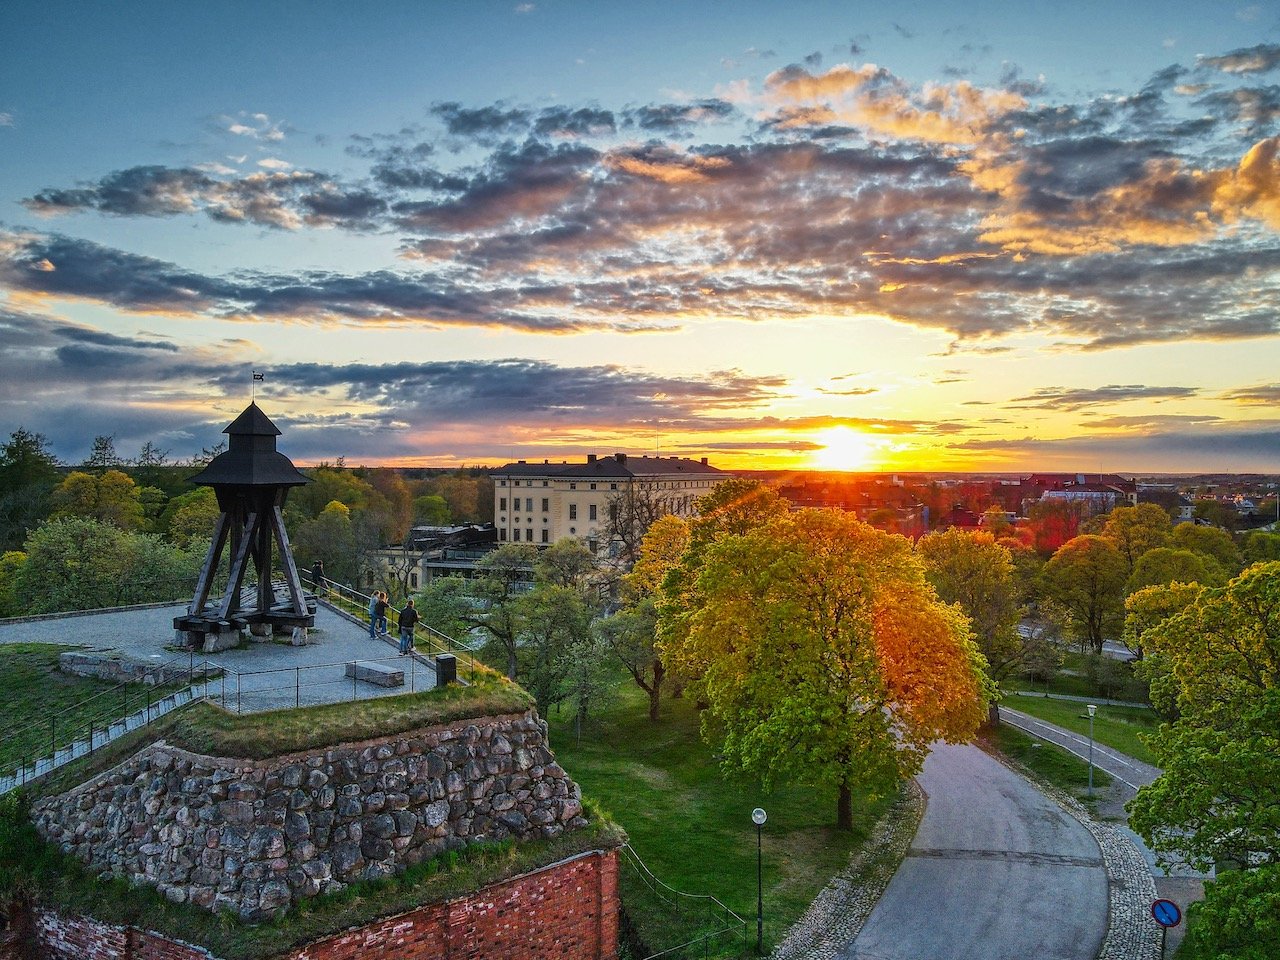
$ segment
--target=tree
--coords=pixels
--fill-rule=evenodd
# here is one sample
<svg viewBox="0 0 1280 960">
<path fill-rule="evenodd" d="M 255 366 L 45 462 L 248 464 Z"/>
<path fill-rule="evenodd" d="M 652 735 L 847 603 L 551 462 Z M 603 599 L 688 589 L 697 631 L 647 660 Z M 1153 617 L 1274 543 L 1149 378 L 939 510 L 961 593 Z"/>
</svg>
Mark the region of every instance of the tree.
<svg viewBox="0 0 1280 960">
<path fill-rule="evenodd" d="M 1274 960 L 1276 943 L 1280 943 L 1280 866 L 1272 865 L 1245 871 L 1227 871 L 1206 883 L 1204 900 L 1190 906 L 1186 940 L 1179 954 L 1221 960 Z"/>
<path fill-rule="evenodd" d="M 1126 583 L 1126 593 L 1132 593 L 1147 586 L 1168 584 L 1176 582 L 1203 584 L 1218 587 L 1227 581 L 1228 575 L 1216 561 L 1209 557 L 1186 550 L 1167 547 L 1160 547 L 1151 550 L 1141 556 Z"/>
<path fill-rule="evenodd" d="M 1045 565 L 1043 576 L 1043 593 L 1065 610 L 1071 631 L 1082 646 L 1087 645 L 1100 655 L 1105 639 L 1119 634 L 1123 621 L 1124 588 L 1128 573 L 1124 558 L 1110 540 L 1096 535 L 1081 535 L 1064 544 Z"/>
<path fill-rule="evenodd" d="M 480 628 L 506 656 L 508 679 L 516 679 L 519 667 L 518 651 L 523 612 L 517 603 L 523 583 L 527 582 L 537 554 L 536 548 L 529 544 L 508 543 L 489 553 L 476 563 L 476 594 L 483 606 L 472 618 L 473 625 Z"/>
<path fill-rule="evenodd" d="M 611 542 L 618 544 L 617 560 L 624 569 L 630 567 L 639 555 L 640 544 L 645 534 L 655 521 L 665 516 L 687 512 L 687 505 L 669 491 L 660 487 L 657 481 L 633 479 L 621 485 L 621 489 L 609 497 L 606 503 L 605 537 Z"/>
<path fill-rule="evenodd" d="M 1199 521 L 1203 521 L 1213 526 L 1221 528 L 1227 531 L 1234 531 L 1239 523 L 1239 516 L 1235 508 L 1216 500 L 1197 500 L 1194 510 L 1194 516 Z"/>
<path fill-rule="evenodd" d="M 1245 562 L 1249 564 L 1276 560 L 1280 560 L 1280 534 L 1260 531 L 1254 531 L 1245 538 L 1243 551 Z"/>
<path fill-rule="evenodd" d="M 0 617 L 13 617 L 22 615 L 22 609 L 17 600 L 16 581 L 26 561 L 26 553 L 19 551 L 6 551 L 0 558 Z"/>
<path fill-rule="evenodd" d="M 573 587 L 542 583 L 516 600 L 519 629 L 519 648 L 521 684 L 535 697 L 539 708 L 544 714 L 565 695 L 565 682 L 572 665 L 572 651 L 590 647 L 592 610 L 581 591 Z"/>
<path fill-rule="evenodd" d="M 597 557 L 577 538 L 564 538 L 537 553 L 533 566 L 535 581 L 556 586 L 586 589 L 598 570 Z"/>
<path fill-rule="evenodd" d="M 444 498 L 436 493 L 416 497 L 412 502 L 413 512 L 413 521 L 414 525 L 437 526 L 443 526 L 450 522 L 451 516 L 448 506 Z"/>
<path fill-rule="evenodd" d="M 0 447 L 0 549 L 16 549 L 21 547 L 27 536 L 49 512 L 48 495 L 59 481 L 58 462 L 49 450 L 47 438 L 19 426 Z"/>
<path fill-rule="evenodd" d="M 68 517 L 49 521 L 32 534 L 26 545 L 27 558 L 15 578 L 14 590 L 17 603 L 24 613 L 34 614 L 104 607 L 119 603 L 172 599 L 190 589 L 202 558 L 198 553 L 180 550 L 152 535 L 128 532 L 94 518 Z"/>
<path fill-rule="evenodd" d="M 756 773 L 768 785 L 781 776 L 836 787 L 838 827 L 852 828 L 852 787 L 858 783 L 887 790 L 918 770 L 933 741 L 959 742 L 971 737 L 984 717 L 988 695 L 983 664 L 961 611 L 937 599 L 906 539 L 876 530 L 839 510 L 804 510 L 783 514 L 740 532 L 724 533 L 705 546 L 695 580 L 675 602 L 666 599 L 660 609 L 660 653 L 690 678 L 697 697 L 708 705 L 703 734 L 720 733 L 725 765 Z"/>
<path fill-rule="evenodd" d="M 212 535 L 220 511 L 214 491 L 207 487 L 200 487 L 170 501 L 161 517 L 161 525 L 167 529 L 169 539 L 181 548 L 189 548 L 193 546 L 207 544 Z"/>
<path fill-rule="evenodd" d="M 89 469 L 111 469 L 119 467 L 123 462 L 116 452 L 113 435 L 99 435 L 94 437 L 90 455 L 83 465 Z"/>
<path fill-rule="evenodd" d="M 1241 568 L 1241 559 L 1239 551 L 1231 534 L 1222 529 L 1188 523 L 1183 523 L 1175 527 L 1169 541 L 1169 546 L 1194 552 L 1210 558 L 1219 564 L 1228 577 L 1238 574 Z"/>
<path fill-rule="evenodd" d="M 969 619 L 979 647 L 989 664 L 992 678 L 997 683 L 1023 664 L 1028 649 L 1017 629 L 1022 612 L 1014 576 L 1014 568 L 1010 552 L 997 544 L 991 534 L 983 531 L 969 532 L 953 528 L 930 534 L 918 542 L 917 551 L 925 565 L 926 576 L 943 601 L 958 604 Z"/>
<path fill-rule="evenodd" d="M 1170 607 L 1177 611 L 1143 631 L 1143 641 L 1168 664 L 1170 693 L 1178 718 L 1161 726 L 1149 742 L 1164 773 L 1129 802 L 1132 825 L 1155 850 L 1177 853 L 1202 870 L 1215 861 L 1232 861 L 1246 871 L 1280 864 L 1280 825 L 1275 814 L 1280 807 L 1280 561 L 1255 565 L 1222 588 L 1166 588 L 1180 595 Z"/>
<path fill-rule="evenodd" d="M 1081 502 L 1052 499 L 1042 499 L 1033 504 L 1028 511 L 1029 524 L 1033 535 L 1035 549 L 1045 556 L 1050 556 L 1066 543 L 1077 536 L 1084 514 L 1084 508 Z"/>
<path fill-rule="evenodd" d="M 1112 541 L 1126 561 L 1128 572 L 1132 572 L 1140 557 L 1152 549 L 1165 546 L 1169 538 L 1172 526 L 1171 519 L 1164 509 L 1152 503 L 1143 503 L 1136 506 L 1117 507 L 1107 517 L 1101 531 L 1102 536 Z"/>
<path fill-rule="evenodd" d="M 491 482 L 485 477 L 477 478 L 461 475 L 446 475 L 434 480 L 431 492 L 437 494 L 445 500 L 450 514 L 455 522 L 482 522 L 486 520 L 493 521 L 492 511 L 486 516 L 480 515 L 480 483 L 489 486 Z"/>
<path fill-rule="evenodd" d="M 611 663 L 611 652 L 607 643 L 599 634 L 589 631 L 586 635 L 573 639 L 562 655 L 559 669 L 562 676 L 562 696 L 573 705 L 575 712 L 575 735 L 580 741 L 582 723 L 587 718 L 590 707 L 598 703 L 615 688 Z"/>
<path fill-rule="evenodd" d="M 78 471 L 71 473 L 52 491 L 53 518 L 79 517 L 99 520 L 126 531 L 139 529 L 143 525 L 145 517 L 139 489 L 131 478 L 119 470 L 110 469 L 98 476 Z"/>
<path fill-rule="evenodd" d="M 323 561 L 326 578 L 341 583 L 354 583 L 359 575 L 350 509 L 343 503 L 335 500 L 330 502 L 314 520 L 302 522 L 290 538 L 298 564 L 302 567 L 310 567 L 317 559 Z"/>
</svg>

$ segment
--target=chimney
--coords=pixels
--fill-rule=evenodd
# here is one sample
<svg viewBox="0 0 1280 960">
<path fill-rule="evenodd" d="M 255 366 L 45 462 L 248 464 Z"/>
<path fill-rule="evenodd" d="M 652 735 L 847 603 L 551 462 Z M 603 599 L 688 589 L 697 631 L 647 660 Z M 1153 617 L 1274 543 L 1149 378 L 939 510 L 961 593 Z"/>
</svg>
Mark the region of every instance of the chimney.
<svg viewBox="0 0 1280 960">
<path fill-rule="evenodd" d="M 617 452 L 614 456 L 617 463 L 620 464 L 625 464 L 627 459 L 627 455 L 621 452 Z"/>
<path fill-rule="evenodd" d="M 592 453 L 587 455 L 587 464 L 593 464 L 596 462 L 597 458 L 596 454 Z"/>
<path fill-rule="evenodd" d="M 701 464 L 705 466 L 708 465 L 708 457 L 704 456 L 702 457 L 701 458 Z"/>
<path fill-rule="evenodd" d="M 518 460 L 518 464 L 523 465 L 524 465 L 528 462 L 526 460 L 520 459 L 522 460 Z"/>
</svg>

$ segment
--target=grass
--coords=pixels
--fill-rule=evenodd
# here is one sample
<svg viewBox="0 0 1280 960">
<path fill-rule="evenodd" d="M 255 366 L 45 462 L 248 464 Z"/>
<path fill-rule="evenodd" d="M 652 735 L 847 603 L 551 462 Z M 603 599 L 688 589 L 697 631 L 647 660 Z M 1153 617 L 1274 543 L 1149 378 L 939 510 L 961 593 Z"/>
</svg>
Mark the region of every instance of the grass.
<svg viewBox="0 0 1280 960">
<path fill-rule="evenodd" d="M 748 939 L 754 948 L 756 901 L 756 831 L 749 815 L 756 805 L 768 810 L 768 821 L 762 832 L 766 947 L 776 943 L 836 871 L 842 869 L 894 797 L 854 797 L 855 830 L 847 834 L 835 830 L 835 791 L 796 786 L 780 787 L 767 794 L 753 780 L 724 776 L 711 748 L 700 740 L 697 715 L 690 701 L 664 698 L 658 723 L 647 720 L 647 697 L 630 683 L 621 688 L 617 701 L 584 723 L 581 743 L 575 741 L 572 717 L 550 718 L 552 746 L 560 762 L 588 795 L 605 807 L 627 832 L 632 847 L 660 880 L 682 892 L 713 895 L 748 920 Z M 624 908 L 638 935 L 651 952 L 672 947 L 716 926 L 705 917 L 677 915 L 645 890 L 630 867 L 621 871 Z M 709 944 L 708 956 L 737 956 L 741 939 Z"/>
<path fill-rule="evenodd" d="M 181 682 L 151 688 L 141 683 L 124 684 L 63 673 L 58 669 L 59 654 L 83 648 L 57 644 L 22 643 L 0 645 L 0 701 L 4 706 L 6 736 L 0 743 L 0 770 L 15 769 L 22 760 L 51 755 L 53 746 L 64 747 L 75 739 L 87 737 L 91 723 L 97 729 L 143 707 L 149 698 L 153 701 L 187 685 Z"/>
<path fill-rule="evenodd" d="M 1089 657 L 1073 650 L 1064 651 L 1064 659 L 1061 667 L 1047 683 L 1022 677 L 1005 678 L 1000 685 L 1006 690 L 1023 690 L 1041 693 L 1046 692 L 1065 695 L 1123 700 L 1142 703 L 1148 700 L 1148 690 L 1145 683 L 1131 675 L 1131 667 L 1124 668 L 1129 672 L 1128 678 L 1105 697 L 1094 681 L 1088 677 Z"/>
<path fill-rule="evenodd" d="M 1149 748 L 1139 739 L 1139 735 L 1153 733 L 1161 723 L 1153 710 L 1141 708 L 1107 706 L 1099 704 L 1093 725 L 1094 738 L 1098 742 L 1144 762 L 1155 765 L 1156 759 Z M 1002 704 L 1085 736 L 1089 734 L 1089 721 L 1083 703 L 1034 697 L 1014 696 L 1005 699 Z"/>
<path fill-rule="evenodd" d="M 1038 740 L 1008 724 L 1003 723 L 982 733 L 983 742 L 1021 765 L 1043 780 L 1063 791 L 1085 801 L 1089 782 L 1088 765 L 1085 761 L 1058 747 Z M 1094 789 L 1104 789 L 1113 782 L 1107 774 L 1095 766 L 1093 773 Z"/>
<path fill-rule="evenodd" d="M 533 705 L 529 695 L 494 672 L 481 667 L 475 683 L 467 687 L 453 685 L 421 693 L 251 714 L 234 714 L 207 702 L 193 704 L 163 717 L 147 727 L 133 731 L 88 756 L 76 760 L 32 785 L 33 795 L 48 796 L 60 793 L 127 758 L 149 742 L 159 739 L 204 755 L 252 759 L 261 759 L 348 742 L 357 742 L 465 718 L 523 712 Z"/>
</svg>

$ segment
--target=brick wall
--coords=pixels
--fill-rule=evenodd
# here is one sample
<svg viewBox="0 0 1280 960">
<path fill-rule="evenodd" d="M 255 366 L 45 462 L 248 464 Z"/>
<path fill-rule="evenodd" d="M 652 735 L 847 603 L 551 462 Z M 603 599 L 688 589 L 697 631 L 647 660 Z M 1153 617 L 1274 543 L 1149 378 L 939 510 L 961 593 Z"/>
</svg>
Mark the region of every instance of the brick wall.
<svg viewBox="0 0 1280 960">
<path fill-rule="evenodd" d="M 616 960 L 618 930 L 617 851 L 595 851 L 485 888 L 467 897 L 428 905 L 308 944 L 287 954 L 282 960 L 528 960 L 533 957 L 554 957 L 566 960 Z M 58 960 L 217 960 L 207 951 L 134 928 L 117 927 L 84 917 L 69 918 L 41 910 L 36 923 L 42 954 Z"/>
</svg>

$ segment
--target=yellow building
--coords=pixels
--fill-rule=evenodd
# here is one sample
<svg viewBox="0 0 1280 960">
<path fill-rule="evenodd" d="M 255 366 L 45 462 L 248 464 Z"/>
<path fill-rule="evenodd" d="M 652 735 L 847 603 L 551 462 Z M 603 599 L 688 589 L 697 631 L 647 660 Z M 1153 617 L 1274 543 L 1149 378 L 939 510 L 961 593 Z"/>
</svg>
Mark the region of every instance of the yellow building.
<svg viewBox="0 0 1280 960">
<path fill-rule="evenodd" d="M 499 542 L 521 542 L 547 546 L 569 536 L 581 540 L 595 553 L 615 558 L 634 559 L 634 548 L 652 520 L 667 514 L 689 517 L 697 500 L 730 476 L 707 462 L 675 457 L 636 457 L 619 452 L 608 458 L 589 455 L 585 463 L 531 463 L 521 460 L 490 472 L 494 485 L 494 520 Z"/>
</svg>

